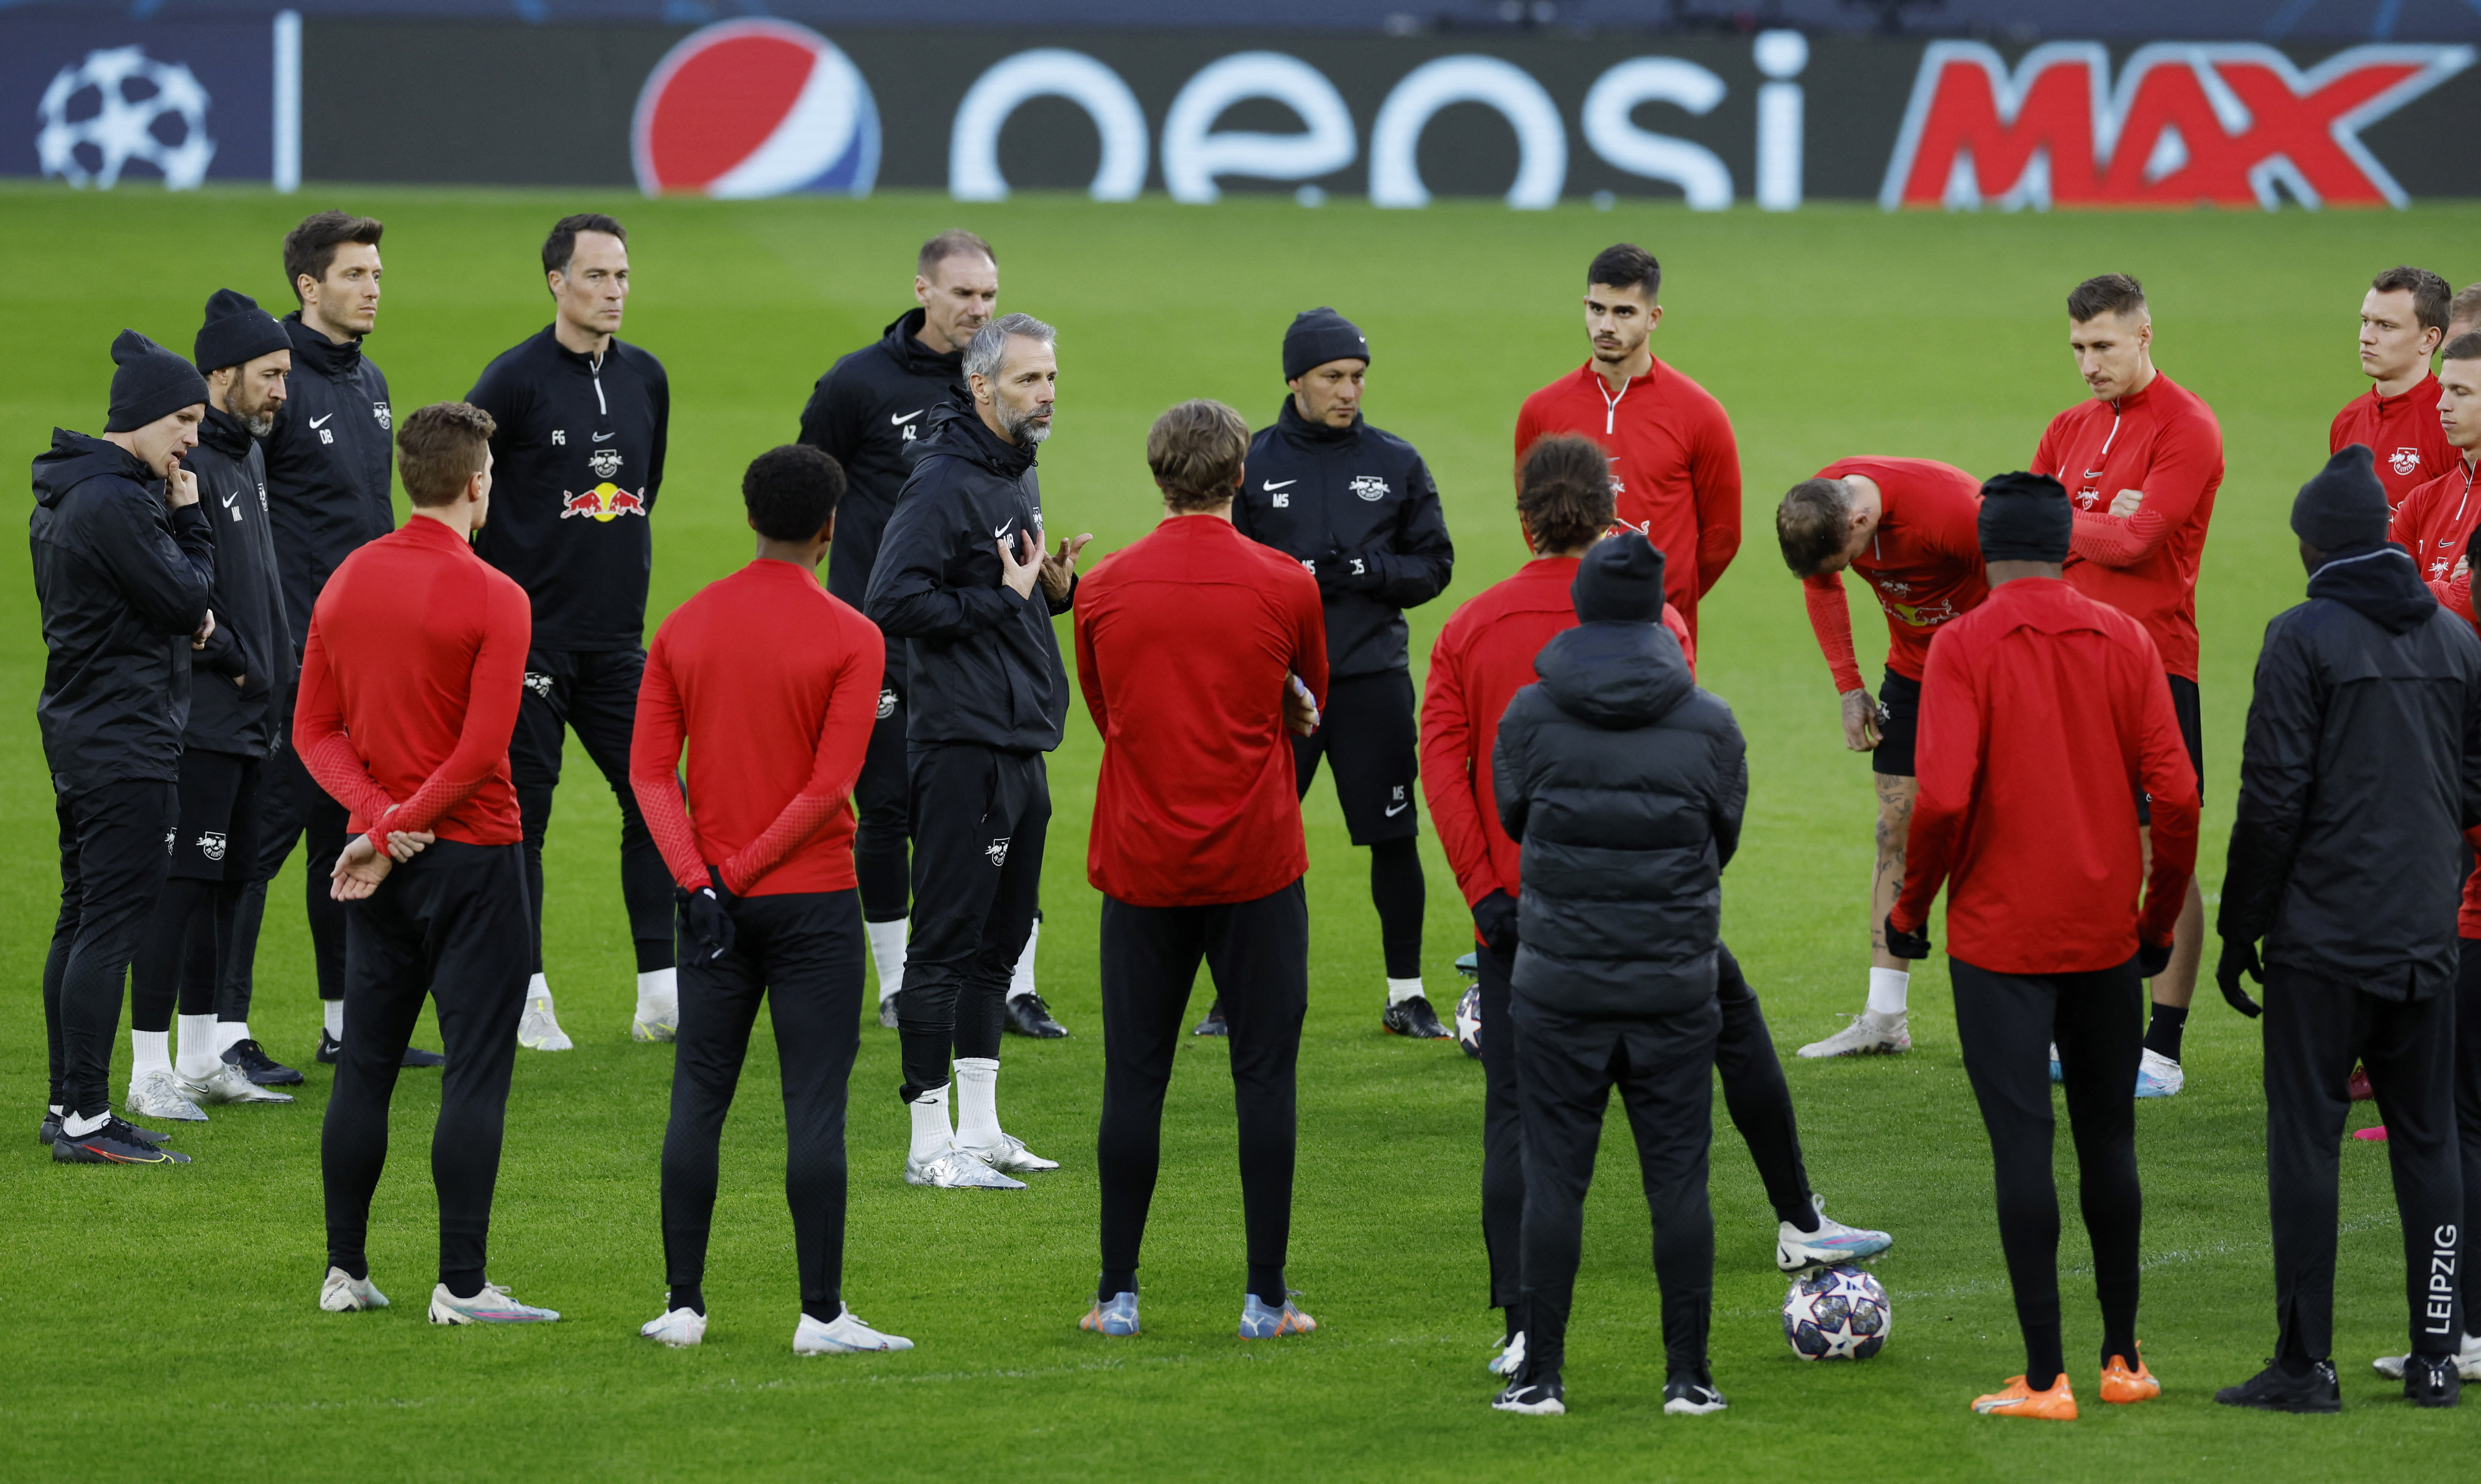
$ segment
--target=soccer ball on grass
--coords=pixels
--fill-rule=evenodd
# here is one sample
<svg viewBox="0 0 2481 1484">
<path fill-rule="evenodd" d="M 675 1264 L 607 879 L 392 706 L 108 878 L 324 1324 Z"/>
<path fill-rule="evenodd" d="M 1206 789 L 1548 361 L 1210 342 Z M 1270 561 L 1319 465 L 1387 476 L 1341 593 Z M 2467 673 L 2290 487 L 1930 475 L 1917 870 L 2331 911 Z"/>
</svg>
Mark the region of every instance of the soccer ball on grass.
<svg viewBox="0 0 2481 1484">
<path fill-rule="evenodd" d="M 1794 1279 L 1782 1307 L 1785 1337 L 1797 1356 L 1805 1360 L 1867 1359 L 1878 1353 L 1888 1339 L 1892 1316 L 1889 1299 L 1877 1280 L 1862 1268 L 1847 1265 L 1829 1268 Z"/>
</svg>

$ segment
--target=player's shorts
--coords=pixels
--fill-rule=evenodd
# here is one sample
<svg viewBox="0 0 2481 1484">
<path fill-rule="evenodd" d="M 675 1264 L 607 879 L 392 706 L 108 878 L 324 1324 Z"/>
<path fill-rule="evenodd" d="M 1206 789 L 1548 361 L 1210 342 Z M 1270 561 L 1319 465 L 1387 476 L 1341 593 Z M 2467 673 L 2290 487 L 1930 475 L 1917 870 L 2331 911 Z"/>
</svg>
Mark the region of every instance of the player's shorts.
<svg viewBox="0 0 2481 1484">
<path fill-rule="evenodd" d="M 1364 846 L 1415 836 L 1418 827 L 1417 740 L 1413 685 L 1407 670 L 1332 680 L 1318 730 L 1308 738 L 1293 737 L 1298 788 L 1304 796 L 1316 776 L 1321 756 L 1329 762 L 1352 844 Z"/>
<path fill-rule="evenodd" d="M 1921 684 L 1888 669 L 1878 695 L 1878 718 L 1881 740 L 1871 753 L 1873 772 L 1886 776 L 1914 777 L 1916 772 L 1915 757 Z"/>
<path fill-rule="evenodd" d="M 170 874 L 175 878 L 238 882 L 249 880 L 258 852 L 257 832 L 260 812 L 256 804 L 261 769 L 259 759 L 202 750 L 184 750 L 179 760 L 179 816 L 172 846 Z M 324 872 L 333 862 L 311 862 L 311 869 Z"/>
<path fill-rule="evenodd" d="M 2178 726 L 2194 770 L 2201 798 L 2203 794 L 2203 757 L 2201 701 L 2198 682 L 2177 675 L 2168 675 L 2167 678 Z M 2151 824 L 2150 796 L 2139 794 L 2139 823 Z"/>
</svg>

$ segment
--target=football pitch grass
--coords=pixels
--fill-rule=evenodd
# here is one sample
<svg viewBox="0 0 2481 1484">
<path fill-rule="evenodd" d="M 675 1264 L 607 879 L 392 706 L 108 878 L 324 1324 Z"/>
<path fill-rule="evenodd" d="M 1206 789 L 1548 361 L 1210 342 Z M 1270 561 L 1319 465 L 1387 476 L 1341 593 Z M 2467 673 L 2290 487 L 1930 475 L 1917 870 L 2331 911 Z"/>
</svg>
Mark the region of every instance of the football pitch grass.
<svg viewBox="0 0 2481 1484">
<path fill-rule="evenodd" d="M 672 1052 L 628 1041 L 632 982 L 611 794 L 573 747 L 547 850 L 547 965 L 575 1052 L 519 1054 L 493 1228 L 492 1275 L 563 1322 L 504 1332 L 424 1324 L 436 1250 L 427 1155 L 436 1079 L 404 1078 L 370 1253 L 389 1312 L 325 1315 L 317 1126 L 326 1096 L 297 860 L 272 892 L 252 1027 L 310 1078 L 295 1106 L 225 1108 L 179 1139 L 183 1169 L 59 1167 L 28 1140 L 45 1086 L 38 980 L 57 895 L 53 813 L 33 714 L 43 657 L 26 565 L 0 562 L 0 944 L 15 992 L 0 998 L 0 1100 L 19 1121 L 0 1174 L 13 1362 L 0 1411 L 0 1476 L 101 1480 L 232 1471 L 375 1478 L 1104 1476 L 2056 1478 L 2449 1476 L 2471 1470 L 2481 1417 L 2416 1412 L 2366 1363 L 2406 1347 L 2401 1259 L 2382 1145 L 2345 1143 L 2337 1346 L 2345 1413 L 2300 1419 L 2218 1409 L 2210 1391 L 2253 1374 L 2274 1341 L 2257 1039 L 2207 984 L 2187 1034 L 2187 1092 L 2138 1109 L 2146 1196 L 2144 1341 L 2164 1398 L 2121 1410 L 2094 1396 L 2099 1324 L 2064 1130 L 2062 1267 L 2070 1370 L 2086 1411 L 2071 1427 L 1974 1418 L 1966 1403 L 2023 1366 L 1995 1226 L 1988 1149 L 1958 1056 L 1943 954 L 1915 975 L 1910 1055 L 1820 1064 L 1789 1056 L 1861 1006 L 1872 809 L 1866 761 L 1842 751 L 1834 692 L 1770 534 L 1780 491 L 1837 456 L 1935 456 L 1983 475 L 2024 466 L 2047 418 L 2083 394 L 2065 347 L 2064 292 L 2092 273 L 2134 272 L 2154 299 L 2158 364 L 2220 413 L 2229 461 L 2200 586 L 2208 775 L 2204 888 L 2217 890 L 2252 663 L 2263 623 L 2304 586 L 2285 518 L 2338 404 L 2359 392 L 2353 316 L 2369 274 L 2401 261 L 2472 280 L 2481 206 L 2364 214 L 1903 216 L 1443 205 L 1406 214 L 1244 195 L 1211 208 L 1034 197 L 971 208 L 932 196 L 707 204 L 573 193 L 73 194 L 0 189 L 0 444 L 30 460 L 54 424 L 95 430 L 122 325 L 187 352 L 208 292 L 228 285 L 288 309 L 276 240 L 302 213 L 333 204 L 385 218 L 386 296 L 370 351 L 389 374 L 395 412 L 464 394 L 486 359 L 546 323 L 535 249 L 557 215 L 607 208 L 631 225 L 636 287 L 626 335 L 666 361 L 675 411 L 657 532 L 651 621 L 750 553 L 736 488 L 746 459 L 791 434 L 814 378 L 907 306 L 910 253 L 933 230 L 968 223 L 999 247 L 1003 304 L 1060 327 L 1060 416 L 1040 462 L 1053 534 L 1090 530 L 1108 553 L 1154 524 L 1142 433 L 1169 403 L 1212 395 L 1263 427 L 1281 396 L 1277 341 L 1293 311 L 1334 303 L 1372 340 L 1369 416 L 1421 447 L 1441 483 L 1459 559 L 1449 592 L 1413 614 L 1415 675 L 1448 613 L 1522 560 L 1506 472 L 1518 402 L 1585 355 L 1576 298 L 1591 252 L 1620 238 L 1651 247 L 1667 269 L 1658 351 L 1719 396 L 1737 424 L 1747 491 L 1742 553 L 1704 609 L 1700 679 L 1736 707 L 1752 754 L 1748 830 L 1725 884 L 1725 924 L 1785 1053 L 1813 1178 L 1839 1217 L 1891 1231 L 1892 1341 L 1867 1364 L 1802 1364 L 1781 1340 L 1771 1211 L 1717 1101 L 1713 1371 L 1733 1406 L 1713 1419 L 1666 1418 L 1647 1222 L 1624 1120 L 1608 1128 L 1587 1226 L 1561 1420 L 1495 1415 L 1478 1195 L 1481 1069 L 1449 1046 L 1388 1038 L 1367 870 L 1323 779 L 1307 801 L 1313 943 L 1291 1278 L 1321 1330 L 1274 1343 L 1234 1338 L 1244 1273 L 1225 1047 L 1188 1041 L 1170 1094 L 1136 1340 L 1079 1332 L 1096 1272 L 1097 898 L 1083 872 L 1099 743 L 1080 705 L 1055 760 L 1039 986 L 1074 1038 L 1005 1047 L 1005 1123 L 1064 1167 L 1015 1195 L 908 1188 L 895 1035 L 868 1026 L 853 1079 L 845 1294 L 871 1322 L 917 1341 L 910 1354 L 800 1360 L 788 1349 L 797 1308 L 772 1041 L 762 1024 L 724 1147 L 704 1348 L 674 1353 L 635 1338 L 664 1297 L 656 1186 Z M 1428 827 L 1425 981 L 1444 1011 L 1471 926 Z M 1865 608 L 1854 628 L 1875 656 L 1884 625 Z"/>
</svg>

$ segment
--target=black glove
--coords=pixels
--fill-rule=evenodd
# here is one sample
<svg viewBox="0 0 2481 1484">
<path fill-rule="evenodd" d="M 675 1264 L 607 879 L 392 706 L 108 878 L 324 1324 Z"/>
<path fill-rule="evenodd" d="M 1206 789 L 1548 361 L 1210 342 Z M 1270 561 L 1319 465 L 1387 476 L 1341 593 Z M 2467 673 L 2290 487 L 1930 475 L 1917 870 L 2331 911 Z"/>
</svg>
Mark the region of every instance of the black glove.
<svg viewBox="0 0 2481 1484">
<path fill-rule="evenodd" d="M 1318 583 L 1322 594 L 1332 592 L 1347 590 L 1342 583 L 1347 556 L 1339 548 L 1332 548 L 1326 552 L 1310 558 L 1302 559 L 1302 565 Z"/>
<path fill-rule="evenodd" d="M 1519 903 L 1503 890 L 1495 889 L 1472 906 L 1473 918 L 1482 940 L 1492 952 L 1503 958 L 1512 958 L 1519 944 Z"/>
<path fill-rule="evenodd" d="M 1920 933 L 1905 932 L 1894 925 L 1892 910 L 1884 925 L 1884 935 L 1888 951 L 1894 956 L 1909 960 L 1926 959 L 1932 951 L 1932 944 L 1925 930 Z"/>
<path fill-rule="evenodd" d="M 2264 980 L 2264 972 L 2255 941 L 2225 938 L 2216 970 L 2216 981 L 2224 997 L 2232 1006 L 2245 1016 L 2254 1019 L 2262 1014 L 2262 1006 L 2249 996 L 2242 985 L 2243 976 L 2253 978 L 2262 987 Z"/>
<path fill-rule="evenodd" d="M 2135 957 L 2140 978 L 2151 979 L 2162 974 L 2167 968 L 2173 953 L 2173 945 L 2165 944 L 2158 948 L 2147 946 L 2140 942 Z"/>
<path fill-rule="evenodd" d="M 722 883 L 719 870 L 710 866 L 710 886 L 683 894 L 688 936 L 696 953 L 710 964 L 731 951 L 735 944 L 736 929 L 728 909 L 735 898 Z"/>
</svg>

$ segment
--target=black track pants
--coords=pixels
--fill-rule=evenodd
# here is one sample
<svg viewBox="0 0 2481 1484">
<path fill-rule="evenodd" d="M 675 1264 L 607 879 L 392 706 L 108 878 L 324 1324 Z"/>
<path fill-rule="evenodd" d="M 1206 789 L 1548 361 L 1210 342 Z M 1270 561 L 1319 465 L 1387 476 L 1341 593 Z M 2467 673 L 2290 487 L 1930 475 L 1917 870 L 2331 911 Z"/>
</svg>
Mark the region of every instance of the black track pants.
<svg viewBox="0 0 2481 1484">
<path fill-rule="evenodd" d="M 565 732 L 571 730 L 614 792 L 620 814 L 620 886 L 640 972 L 673 966 L 674 885 L 640 813 L 628 775 L 636 706 L 644 664 L 644 651 L 530 651 L 519 715 L 510 742 L 509 761 L 522 821 L 525 866 L 531 900 L 531 973 L 541 973 L 542 847 L 562 768 Z"/>
<path fill-rule="evenodd" d="M 679 968 L 680 1015 L 669 1117 L 663 1145 L 661 1205 L 667 1282 L 675 1292 L 701 1287 L 718 1181 L 719 1142 L 763 999 L 772 1024 L 780 1069 L 787 1149 L 785 1186 L 792 1216 L 802 1313 L 824 1322 L 839 1315 L 847 1196 L 846 1129 L 849 1081 L 859 1045 L 858 1020 L 867 949 L 857 894 L 847 892 L 749 897 L 734 901 L 735 948 L 717 962 L 692 954 Z"/>
<path fill-rule="evenodd" d="M 957 1056 L 998 1058 L 1008 982 L 1028 938 L 1038 903 L 1042 862 L 1051 806 L 1044 757 L 964 744 L 939 744 L 912 748 L 909 755 L 913 829 L 913 898 L 902 995 L 898 1000 L 905 1100 L 948 1082 L 951 1048 Z"/>
<path fill-rule="evenodd" d="M 61 904 L 44 968 L 42 986 L 49 1057 L 49 1103 L 81 1117 L 97 1117 L 108 1109 L 107 1081 L 119 1022 L 123 983 L 169 870 L 169 837 L 177 817 L 177 786 L 168 781 L 124 781 L 61 796 L 57 801 L 62 885 Z"/>
<path fill-rule="evenodd" d="M 1715 1063 L 1727 1109 L 1748 1149 L 1778 1218 L 1806 1226 L 1813 1211 L 1790 1094 L 1759 1003 L 1728 947 L 1721 950 L 1717 999 L 1721 1018 Z M 1486 948 L 1477 950 L 1485 1083 L 1482 1225 L 1490 1267 L 1490 1305 L 1502 1309 L 1517 1301 L 1521 1288 L 1520 1248 L 1525 1188 L 1521 1113 L 1517 1084 L 1516 1028 L 1508 1012 L 1512 965 Z"/>
<path fill-rule="evenodd" d="M 2052 1172 L 2054 1121 L 2048 1048 L 2057 1045 L 2079 1176 L 2079 1208 L 2090 1237 L 2103 1328 L 2102 1362 L 2115 1353 L 2133 1360 L 2142 1203 L 2134 1147 L 2133 1094 L 2144 1032 L 2144 989 L 2133 962 L 2095 973 L 2027 976 L 1996 974 L 1951 956 L 1951 975 L 1961 1053 L 1993 1149 L 1999 1234 L 2027 1356 L 2026 1380 L 2037 1389 L 2047 1387 L 2063 1366 L 2057 1261 L 2061 1221 Z"/>
<path fill-rule="evenodd" d="M 288 742 L 264 768 L 256 797 L 256 860 L 235 916 L 218 1002 L 238 1011 L 222 1018 L 246 1020 L 252 998 L 255 954 L 266 904 L 268 883 L 277 875 L 298 841 L 304 848 L 304 904 L 312 941 L 318 996 L 322 1001 L 341 999 L 345 993 L 346 906 L 329 896 L 330 870 L 345 846 L 350 829 L 349 814 L 310 777 Z M 289 710 L 282 721 L 289 739 Z"/>
<path fill-rule="evenodd" d="M 1609 1094 L 1617 1087 L 1632 1130 L 1654 1231 L 1653 1257 L 1661 1297 L 1661 1322 L 1667 1367 L 1673 1375 L 1703 1375 L 1711 1315 L 1713 1238 L 1708 1182 L 1714 1057 L 1721 1018 L 1715 1003 L 1651 1020 L 1583 1020 L 1517 997 L 1510 1005 L 1517 1035 L 1526 1191 L 1523 1231 L 1523 1290 L 1528 1375 L 1558 1376 L 1581 1248 L 1582 1214 Z"/>
<path fill-rule="evenodd" d="M 1297 881 L 1272 895 L 1238 904 L 1142 908 L 1107 897 L 1103 903 L 1100 974 L 1106 1057 L 1104 1096 L 1097 1146 L 1101 1202 L 1102 1296 L 1135 1290 L 1139 1253 L 1159 1169 L 1162 1107 L 1177 1053 L 1188 1042 L 1187 1010 L 1200 960 L 1212 974 L 1228 1024 L 1245 1233 L 1248 1290 L 1272 1307 L 1283 1305 L 1296 1148 L 1296 1065 L 1307 999 L 1308 926 L 1304 887 Z"/>
<path fill-rule="evenodd" d="M 2458 1274 L 2465 1200 L 2456 1124 L 2456 992 L 2441 984 L 2422 1000 L 2388 1001 L 2309 971 L 2280 963 L 2267 965 L 2263 1034 L 2268 1171 L 2279 1322 L 2278 1359 L 2294 1362 L 2331 1359 L 2337 1237 L 2339 1157 L 2349 1106 L 2347 1081 L 2355 1059 L 2366 1067 L 2385 1127 L 2407 1263 L 2410 1350 L 2436 1356 L 2455 1350 L 2462 1322 Z"/>
<path fill-rule="evenodd" d="M 907 712 L 900 687 L 883 684 L 878 713 L 853 791 L 856 819 L 854 861 L 863 912 L 868 922 L 895 922 L 907 917 L 910 880 L 908 850 L 911 816 L 906 741 Z"/>
<path fill-rule="evenodd" d="M 442 839 L 392 872 L 373 896 L 349 909 L 346 1036 L 323 1127 L 322 1156 L 329 1263 L 359 1278 L 368 1274 L 365 1253 L 370 1207 L 388 1151 L 388 1109 L 403 1057 L 427 997 L 434 1002 L 447 1061 L 431 1154 L 439 1212 L 440 1282 L 468 1294 L 482 1280 L 514 1053 L 528 975 L 529 913 L 522 850 L 516 846 L 480 846 Z"/>
</svg>

